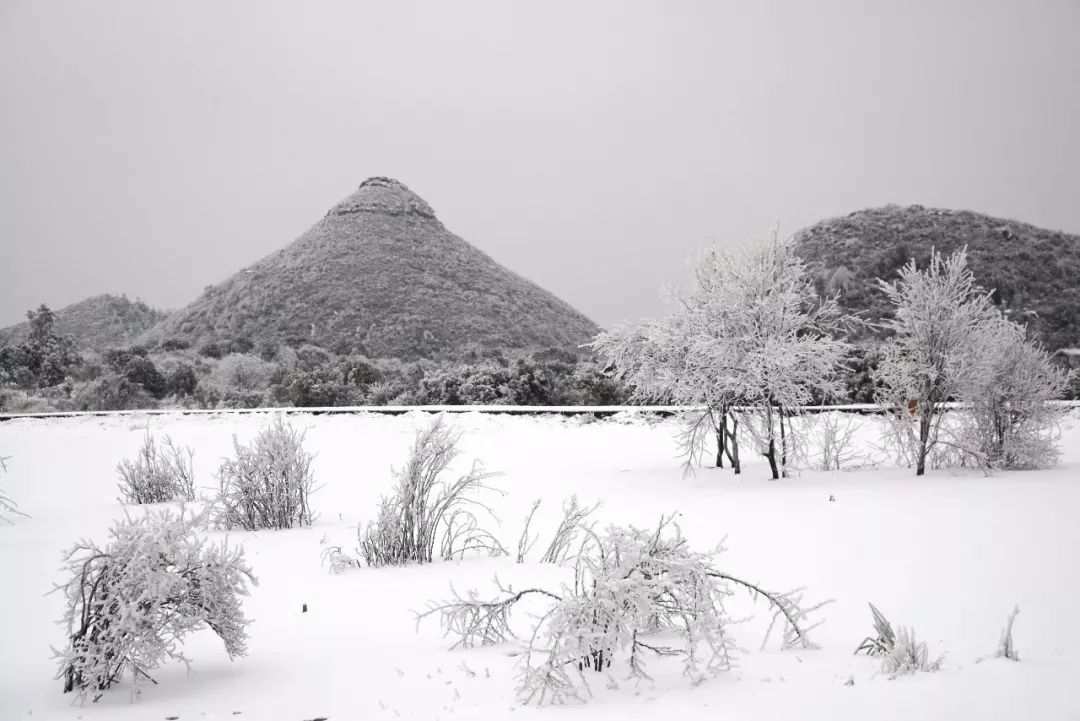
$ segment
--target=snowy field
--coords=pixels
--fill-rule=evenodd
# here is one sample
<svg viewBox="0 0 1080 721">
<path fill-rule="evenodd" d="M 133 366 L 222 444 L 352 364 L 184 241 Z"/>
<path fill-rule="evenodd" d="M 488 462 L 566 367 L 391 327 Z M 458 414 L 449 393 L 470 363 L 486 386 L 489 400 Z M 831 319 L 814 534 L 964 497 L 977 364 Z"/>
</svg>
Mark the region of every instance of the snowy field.
<svg viewBox="0 0 1080 721">
<path fill-rule="evenodd" d="M 502 475 L 491 482 L 507 495 L 488 497 L 502 524 L 494 532 L 506 547 L 515 549 L 526 512 L 537 497 L 545 499 L 532 525 L 546 544 L 566 497 L 604 502 L 595 517 L 604 524 L 654 525 L 663 513 L 677 511 L 684 534 L 702 551 L 727 538 L 720 566 L 726 571 L 777 590 L 807 586 L 809 601 L 836 599 L 822 610 L 827 622 L 814 632 L 817 651 L 759 650 L 769 613 L 740 593 L 729 604 L 732 616 L 758 615 L 733 629 L 745 652 L 738 670 L 692 688 L 675 663 L 652 662 L 655 683 L 597 680 L 589 703 L 539 708 L 522 706 L 515 697 L 515 660 L 509 647 L 452 652 L 435 620 L 416 628 L 412 613 L 456 587 L 493 595 L 492 576 L 514 584 L 556 584 L 568 576 L 556 567 L 499 558 L 330 574 L 320 556 L 330 543 L 355 548 L 355 527 L 372 519 L 379 497 L 392 487 L 391 466 L 402 466 L 416 430 L 430 419 L 425 414 L 290 416 L 306 433 L 320 490 L 311 499 L 319 517 L 310 529 L 229 533 L 230 543 L 242 543 L 260 583 L 243 605 L 252 624 L 248 656 L 231 662 L 213 632 L 191 635 L 185 647 L 194 664 L 162 667 L 134 702 L 127 682 L 82 707 L 63 694 L 49 646 L 64 646 L 60 595 L 48 595 L 65 549 L 82 536 L 105 542 L 108 526 L 126 510 L 117 501 L 115 464 L 136 454 L 146 428 L 194 448 L 197 483 L 211 493 L 220 459 L 232 455 L 232 434 L 247 443 L 269 420 L 268 414 L 18 419 L 0 423 L 0 455 L 10 457 L 0 484 L 29 516 L 0 527 L 0 719 L 180 720 L 428 719 L 860 719 L 1080 719 L 1080 627 L 1074 621 L 1080 586 L 1080 418 L 1074 410 L 1063 428 L 1061 465 L 1050 471 L 1002 473 L 989 478 L 977 471 L 931 471 L 923 478 L 891 465 L 848 472 L 807 472 L 773 483 L 763 460 L 744 449 L 744 475 L 704 468 L 684 479 L 679 464 L 674 421 L 499 416 L 469 413 L 447 419 L 464 433 L 456 468 L 464 470 L 475 457 Z M 870 600 L 896 624 L 912 625 L 934 655 L 946 654 L 941 671 L 891 679 L 879 673 L 879 661 L 852 653 L 871 631 Z M 1001 628 L 1014 603 L 1022 609 L 1013 631 L 1021 662 L 992 658 Z M 860 416 L 867 444 L 879 419 Z"/>
</svg>

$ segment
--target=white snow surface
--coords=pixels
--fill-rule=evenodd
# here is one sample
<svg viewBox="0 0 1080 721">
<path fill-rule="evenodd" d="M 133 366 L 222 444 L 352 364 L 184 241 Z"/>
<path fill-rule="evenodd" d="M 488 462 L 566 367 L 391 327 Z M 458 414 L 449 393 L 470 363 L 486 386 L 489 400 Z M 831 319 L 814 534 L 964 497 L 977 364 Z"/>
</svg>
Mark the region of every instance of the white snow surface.
<svg viewBox="0 0 1080 721">
<path fill-rule="evenodd" d="M 63 693 L 50 648 L 65 645 L 60 594 L 45 595 L 58 580 L 62 553 L 82 536 L 104 543 L 113 520 L 143 510 L 118 503 L 116 462 L 134 456 L 146 429 L 194 448 L 197 482 L 208 496 L 216 489 L 215 470 L 232 451 L 232 435 L 247 443 L 270 421 L 271 413 L 20 418 L 0 423 L 0 455 L 9 457 L 0 485 L 27 515 L 0 529 L 0 719 L 234 719 L 247 720 L 364 719 L 775 719 L 1080 719 L 1080 626 L 1073 621 L 1080 592 L 1080 416 L 1074 410 L 1063 425 L 1063 462 L 1053 470 L 1028 472 L 930 471 L 923 477 L 886 463 L 876 469 L 804 473 L 769 482 L 766 463 L 744 447 L 744 473 L 704 468 L 684 479 L 677 456 L 676 422 L 631 414 L 605 419 L 463 413 L 447 420 L 463 432 L 456 469 L 464 471 L 475 457 L 502 474 L 491 483 L 506 493 L 487 497 L 502 522 L 493 531 L 512 552 L 533 499 L 544 498 L 532 528 L 542 536 L 532 555 L 542 554 L 567 496 L 602 502 L 598 522 L 649 526 L 671 511 L 695 548 L 708 549 L 726 537 L 722 569 L 777 591 L 806 585 L 808 601 L 836 599 L 821 611 L 827 621 L 813 633 L 820 650 L 758 650 L 770 614 L 741 592 L 730 600 L 732 616 L 757 615 L 732 629 L 745 652 L 739 669 L 692 688 L 674 661 L 653 661 L 654 683 L 596 680 L 588 703 L 554 707 L 522 706 L 515 696 L 516 660 L 508 647 L 453 651 L 434 619 L 416 628 L 412 612 L 458 588 L 494 596 L 493 575 L 517 587 L 542 584 L 556 590 L 566 570 L 507 558 L 477 558 L 402 568 L 356 569 L 334 576 L 319 561 L 327 543 L 356 548 L 356 527 L 373 518 L 379 497 L 392 487 L 391 466 L 402 466 L 416 430 L 430 420 L 430 414 L 289 415 L 316 456 L 315 526 L 285 531 L 230 532 L 229 543 L 242 543 L 260 583 L 243 605 L 252 621 L 248 656 L 230 662 L 219 639 L 209 630 L 189 636 L 184 649 L 194 664 L 161 667 L 135 700 L 127 680 L 96 703 L 79 704 Z M 852 653 L 873 628 L 868 600 L 929 644 L 931 657 L 947 653 L 941 671 L 888 680 L 877 660 Z M 992 657 L 1012 606 L 1021 607 L 1013 632 L 1021 662 Z M 879 418 L 859 417 L 868 444 Z"/>
</svg>

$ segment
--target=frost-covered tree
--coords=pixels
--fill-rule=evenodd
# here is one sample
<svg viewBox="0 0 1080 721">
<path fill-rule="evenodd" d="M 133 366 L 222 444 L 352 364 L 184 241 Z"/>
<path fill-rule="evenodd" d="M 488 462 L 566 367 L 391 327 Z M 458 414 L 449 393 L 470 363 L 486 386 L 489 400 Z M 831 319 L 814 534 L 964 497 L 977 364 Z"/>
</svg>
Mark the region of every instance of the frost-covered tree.
<svg viewBox="0 0 1080 721">
<path fill-rule="evenodd" d="M 694 283 L 689 292 L 680 297 L 680 308 L 665 320 L 599 334 L 592 344 L 643 396 L 667 396 L 677 403 L 704 404 L 723 448 L 723 439 L 735 439 L 727 433 L 727 420 L 736 421 L 736 406 L 749 414 L 763 454 L 769 460 L 773 479 L 781 477 L 789 463 L 793 429 L 787 419 L 816 397 L 839 395 L 844 390 L 840 374 L 849 345 L 836 336 L 849 319 L 841 314 L 835 299 L 820 299 L 790 238 L 782 238 L 775 230 L 768 236 L 732 252 L 715 246 L 704 252 L 694 263 Z M 704 438 L 701 429 L 709 427 L 699 416 L 684 437 L 691 460 Z"/>
<path fill-rule="evenodd" d="M 91 541 L 80 541 L 68 552 L 64 569 L 71 577 L 55 589 L 65 597 L 66 607 L 61 623 L 67 627 L 68 643 L 64 651 L 55 651 L 60 663 L 57 678 L 63 680 L 63 690 L 96 700 L 106 691 L 128 674 L 136 691 L 141 680 L 151 679 L 149 672 L 168 659 L 189 663 L 181 648 L 186 634 L 209 627 L 220 637 L 230 658 L 246 655 L 247 623 L 241 608 L 241 599 L 257 581 L 243 558 L 243 549 L 208 543 L 194 532 L 201 518 L 183 511 L 166 510 L 136 518 L 127 517 L 113 526 L 109 543 L 104 548 Z"/>
<path fill-rule="evenodd" d="M 1024 327 L 1003 317 L 999 317 L 984 326 L 977 335 L 969 353 L 968 365 L 958 394 L 964 405 L 960 434 L 963 446 L 976 451 L 985 464 L 991 467 L 1025 469 L 1044 467 L 1055 464 L 1058 454 L 1056 443 L 1061 410 L 1051 406 L 1050 401 L 1060 398 L 1068 386 L 1069 374 L 1054 365 L 1043 348 L 1027 338 Z"/>
<path fill-rule="evenodd" d="M 878 402 L 893 411 L 900 431 L 912 449 L 917 475 L 924 475 L 928 455 L 938 443 L 952 443 L 942 432 L 942 412 L 947 402 L 959 400 L 977 368 L 972 353 L 999 317 L 991 302 L 991 294 L 979 289 L 967 264 L 966 248 L 946 257 L 934 250 L 926 269 L 919 269 L 913 259 L 901 269 L 896 282 L 877 281 L 894 309 L 894 316 L 883 323 L 883 327 L 894 335 L 883 347 L 875 377 L 878 387 Z"/>
</svg>

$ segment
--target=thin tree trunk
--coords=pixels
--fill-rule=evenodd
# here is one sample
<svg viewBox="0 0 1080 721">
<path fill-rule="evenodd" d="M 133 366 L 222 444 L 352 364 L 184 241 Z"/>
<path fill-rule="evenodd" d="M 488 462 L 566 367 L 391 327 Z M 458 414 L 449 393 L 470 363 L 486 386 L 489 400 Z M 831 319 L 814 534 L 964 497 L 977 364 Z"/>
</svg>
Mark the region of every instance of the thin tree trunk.
<svg viewBox="0 0 1080 721">
<path fill-rule="evenodd" d="M 727 423 L 726 412 L 721 412 L 719 425 L 713 417 L 713 424 L 716 436 L 717 443 L 716 462 L 716 468 L 723 469 L 723 459 L 725 451 L 726 429 Z"/>
<path fill-rule="evenodd" d="M 788 459 L 784 410 L 782 408 L 778 409 L 781 445 L 781 458 L 780 469 L 782 477 L 787 477 L 787 457 Z"/>
<path fill-rule="evenodd" d="M 725 447 L 728 457 L 736 475 L 741 474 L 741 466 L 739 456 L 739 450 L 737 437 L 738 421 L 736 417 L 732 416 L 731 421 L 731 431 L 727 433 L 727 442 Z"/>
<path fill-rule="evenodd" d="M 916 476 L 922 476 L 925 472 L 926 460 L 928 453 L 928 445 L 931 423 L 931 419 L 929 409 L 924 409 L 919 420 L 919 440 L 917 464 L 917 469 Z"/>
<path fill-rule="evenodd" d="M 776 460 L 776 455 L 775 440 L 769 439 L 768 450 L 764 455 L 768 459 L 772 475 L 772 480 L 778 480 L 780 476 Z"/>
</svg>

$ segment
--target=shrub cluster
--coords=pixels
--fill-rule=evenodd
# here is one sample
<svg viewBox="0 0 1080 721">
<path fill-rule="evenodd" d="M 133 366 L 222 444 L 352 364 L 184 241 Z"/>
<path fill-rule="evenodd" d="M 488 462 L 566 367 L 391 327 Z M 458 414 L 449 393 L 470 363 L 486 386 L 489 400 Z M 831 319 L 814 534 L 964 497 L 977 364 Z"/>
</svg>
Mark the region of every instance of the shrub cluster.
<svg viewBox="0 0 1080 721">
<path fill-rule="evenodd" d="M 220 492 L 213 506 L 213 520 L 217 525 L 227 528 L 239 527 L 248 530 L 271 528 L 284 529 L 311 524 L 313 518 L 308 499 L 313 489 L 312 455 L 302 449 L 304 435 L 278 417 L 258 435 L 252 445 L 244 446 L 233 436 L 236 458 L 224 461 L 219 470 Z"/>
<path fill-rule="evenodd" d="M 176 500 L 194 501 L 193 451 L 188 447 L 181 451 L 167 435 L 159 448 L 153 434 L 147 431 L 138 455 L 134 461 L 125 459 L 118 464 L 117 469 L 120 479 L 119 486 L 123 502 L 131 504 L 159 503 Z"/>
</svg>

